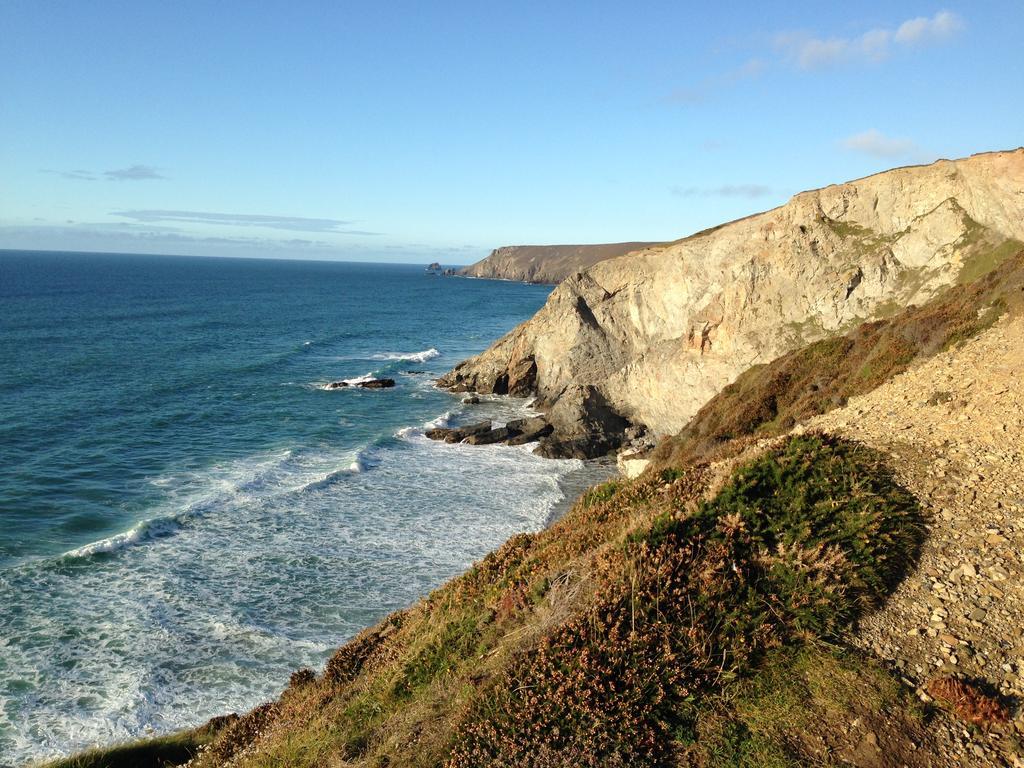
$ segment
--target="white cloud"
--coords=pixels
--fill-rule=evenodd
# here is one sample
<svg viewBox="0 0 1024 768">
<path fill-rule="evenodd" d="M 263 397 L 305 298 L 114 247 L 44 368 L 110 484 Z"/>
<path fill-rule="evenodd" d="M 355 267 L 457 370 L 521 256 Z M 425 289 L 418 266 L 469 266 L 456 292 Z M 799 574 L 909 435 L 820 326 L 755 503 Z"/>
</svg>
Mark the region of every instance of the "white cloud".
<svg viewBox="0 0 1024 768">
<path fill-rule="evenodd" d="M 871 129 L 843 139 L 840 143 L 847 150 L 858 152 L 881 158 L 893 158 L 911 155 L 919 152 L 917 145 L 909 139 L 891 137 L 887 136 L 876 129 Z"/>
<path fill-rule="evenodd" d="M 963 25 L 961 19 L 955 14 L 945 10 L 937 13 L 931 18 L 919 17 L 905 21 L 898 27 L 893 39 L 898 43 L 908 44 L 947 39 L 962 29 Z"/>
<path fill-rule="evenodd" d="M 889 56 L 895 47 L 943 41 L 950 38 L 963 28 L 963 22 L 955 13 L 943 10 L 930 17 L 919 17 L 902 22 L 895 30 L 883 27 L 872 29 L 856 37 L 818 37 L 803 33 L 787 33 L 776 36 L 775 46 L 782 56 L 804 70 L 820 69 L 850 60 L 879 61 Z"/>
</svg>

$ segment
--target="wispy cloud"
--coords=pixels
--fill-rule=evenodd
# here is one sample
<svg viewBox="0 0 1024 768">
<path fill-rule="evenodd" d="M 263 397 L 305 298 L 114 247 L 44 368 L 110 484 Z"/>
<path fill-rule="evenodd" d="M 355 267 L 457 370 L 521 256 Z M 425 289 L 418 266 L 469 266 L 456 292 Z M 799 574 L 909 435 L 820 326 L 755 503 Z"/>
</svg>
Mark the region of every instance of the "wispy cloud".
<svg viewBox="0 0 1024 768">
<path fill-rule="evenodd" d="M 774 42 L 776 50 L 783 59 L 804 70 L 816 70 L 850 61 L 876 62 L 886 59 L 897 47 L 944 41 L 952 37 L 963 28 L 964 24 L 959 16 L 943 9 L 931 17 L 918 17 L 904 21 L 896 27 L 883 27 L 871 29 L 858 36 L 835 36 L 823 37 L 804 32 L 788 32 L 777 35 Z"/>
<path fill-rule="evenodd" d="M 719 92 L 744 80 L 755 78 L 763 72 L 768 64 L 761 59 L 753 58 L 741 65 L 720 75 L 707 78 L 693 86 L 676 88 L 670 93 L 668 98 L 670 102 L 682 105 L 690 105 L 702 103 L 707 101 Z"/>
<path fill-rule="evenodd" d="M 726 184 L 715 187 L 679 186 L 672 186 L 669 191 L 676 197 L 733 197 L 753 199 L 764 197 L 773 193 L 772 188 L 765 185 L 764 184 Z"/>
<path fill-rule="evenodd" d="M 870 155 L 874 157 L 890 159 L 918 155 L 922 152 L 916 143 L 908 139 L 887 136 L 876 129 L 870 129 L 863 132 L 852 135 L 840 141 L 840 145 L 845 149 Z"/>
<path fill-rule="evenodd" d="M 54 174 L 66 179 L 82 181 L 96 181 L 103 178 L 109 181 L 140 181 L 166 179 L 154 166 L 135 164 L 124 168 L 114 169 L 101 172 L 80 169 L 72 170 L 63 170 L 41 169 L 42 173 Z"/>
<path fill-rule="evenodd" d="M 162 179 L 166 179 L 156 168 L 146 165 L 136 164 L 124 168 L 105 171 L 102 175 L 109 180 L 118 181 L 136 181 Z"/>
<path fill-rule="evenodd" d="M 49 170 L 43 172 L 55 174 L 67 179 L 92 181 L 96 180 L 95 174 L 89 171 L 82 170 L 60 171 L 55 171 Z"/>
<path fill-rule="evenodd" d="M 382 233 L 347 228 L 355 222 L 336 219 L 254 214 L 191 211 L 186 210 L 124 210 L 111 212 L 111 215 L 131 219 L 135 221 L 149 224 L 167 222 L 221 225 L 226 226 L 259 227 L 292 231 L 329 233 L 355 235 L 378 235 Z"/>
</svg>

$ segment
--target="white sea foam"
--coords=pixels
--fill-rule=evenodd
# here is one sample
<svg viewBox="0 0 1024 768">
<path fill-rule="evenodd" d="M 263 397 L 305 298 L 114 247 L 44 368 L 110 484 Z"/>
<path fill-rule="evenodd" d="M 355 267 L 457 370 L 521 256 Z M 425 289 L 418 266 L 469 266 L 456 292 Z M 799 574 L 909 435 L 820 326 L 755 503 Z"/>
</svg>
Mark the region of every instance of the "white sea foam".
<svg viewBox="0 0 1024 768">
<path fill-rule="evenodd" d="M 421 435 L 427 430 L 449 426 L 453 417 L 451 410 L 446 412 L 424 423 L 421 427 L 413 426 L 408 426 L 400 429 L 395 432 L 395 437 L 401 439 L 407 439 L 413 436 Z"/>
<path fill-rule="evenodd" d="M 517 532 L 540 529 L 560 496 L 559 478 L 583 465 L 579 462 L 541 460 L 524 447 L 450 445 L 427 440 L 420 429 L 403 439 L 361 449 L 294 448 L 154 479 L 165 499 L 147 522 L 90 550 L 117 552 L 115 557 L 80 557 L 70 569 L 66 558 L 8 568 L 0 582 L 0 635 L 8 640 L 0 647 L 5 673 L 0 682 L 0 697 L 14 703 L 0 709 L 0 762 L 19 764 L 92 745 L 134 738 L 147 731 L 166 732 L 199 724 L 215 714 L 247 709 L 277 693 L 290 671 L 303 666 L 321 668 L 331 649 L 383 614 L 412 603 Z M 510 400 L 473 406 L 472 417 L 504 421 L 523 410 Z M 438 416 L 423 427 L 467 419 L 466 411 Z M 177 520 L 173 535 L 159 535 L 164 520 Z M 7 690 L 16 683 L 31 690 Z"/>
<path fill-rule="evenodd" d="M 377 360 L 398 361 L 424 362 L 439 357 L 441 353 L 435 348 L 431 348 L 420 352 L 410 353 L 397 353 L 393 352 L 376 354 L 371 358 Z"/>
</svg>

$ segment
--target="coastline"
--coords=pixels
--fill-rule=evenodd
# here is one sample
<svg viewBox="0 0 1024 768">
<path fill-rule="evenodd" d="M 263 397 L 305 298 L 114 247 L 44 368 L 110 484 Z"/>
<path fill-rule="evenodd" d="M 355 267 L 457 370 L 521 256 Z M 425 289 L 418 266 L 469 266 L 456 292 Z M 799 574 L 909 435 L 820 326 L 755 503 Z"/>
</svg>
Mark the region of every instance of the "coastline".
<svg viewBox="0 0 1024 768">
<path fill-rule="evenodd" d="M 74 504 L 76 526 L 69 530 L 25 504 L 7 509 L 0 558 L 4 679 L 0 680 L 0 764 L 20 764 L 158 733 L 173 733 L 225 712 L 242 712 L 277 695 L 281 681 L 299 667 L 321 668 L 329 653 L 386 614 L 413 604 L 517 533 L 541 531 L 562 496 L 557 477 L 578 466 L 505 451 L 449 450 L 418 436 L 423 424 L 450 410 L 455 418 L 473 418 L 457 396 L 433 390 L 433 377 L 491 343 L 541 306 L 549 291 L 539 286 L 433 281 L 414 267 L 103 256 L 16 259 L 11 264 L 44 287 L 58 278 L 86 287 L 56 304 L 30 304 L 32 296 L 15 299 L 39 329 L 61 328 L 51 341 L 20 348 L 19 369 L 26 381 L 38 380 L 71 343 L 97 361 L 89 369 L 45 388 L 26 388 L 7 415 L 19 432 L 8 447 L 34 459 L 25 469 L 63 478 L 61 503 Z M 135 317 L 131 344 L 112 344 L 110 303 L 138 306 L 156 285 L 166 285 L 159 297 L 168 311 Z M 368 374 L 394 379 L 393 389 L 324 391 L 323 384 Z M 254 324 L 245 298 L 255 290 L 275 292 L 274 310 Z M 377 312 L 382 284 L 403 305 L 424 304 L 417 313 Z M 53 316 L 64 311 L 79 313 L 84 322 L 60 327 Z M 45 436 L 73 419 L 78 430 L 64 431 L 59 445 Z M 18 492 L 9 476 L 0 494 Z"/>
<path fill-rule="evenodd" d="M 583 467 L 567 474 L 558 479 L 557 483 L 562 494 L 562 498 L 553 505 L 544 526 L 545 530 L 560 520 L 582 494 L 595 485 L 620 477 L 614 457 L 602 457 L 597 459 L 582 459 Z"/>
</svg>

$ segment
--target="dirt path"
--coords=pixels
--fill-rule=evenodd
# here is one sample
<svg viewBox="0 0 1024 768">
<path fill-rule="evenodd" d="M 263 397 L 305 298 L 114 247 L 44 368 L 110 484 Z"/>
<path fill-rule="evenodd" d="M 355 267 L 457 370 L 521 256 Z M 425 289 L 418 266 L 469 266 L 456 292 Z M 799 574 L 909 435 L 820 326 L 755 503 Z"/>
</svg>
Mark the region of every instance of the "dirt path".
<svg viewBox="0 0 1024 768">
<path fill-rule="evenodd" d="M 952 673 L 988 683 L 1013 705 L 1012 722 L 997 732 L 984 733 L 943 717 L 936 725 L 948 750 L 949 765 L 1024 766 L 1024 560 L 1024 320 L 1002 323 L 960 348 L 940 354 L 867 395 L 851 399 L 846 407 L 809 421 L 805 428 L 838 433 L 890 454 L 901 481 L 921 500 L 929 517 L 929 533 L 919 564 L 882 610 L 863 621 L 854 641 L 886 660 L 927 700 L 922 687 L 930 676 Z"/>
</svg>

